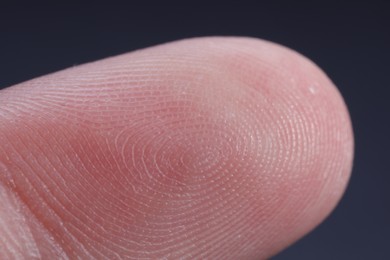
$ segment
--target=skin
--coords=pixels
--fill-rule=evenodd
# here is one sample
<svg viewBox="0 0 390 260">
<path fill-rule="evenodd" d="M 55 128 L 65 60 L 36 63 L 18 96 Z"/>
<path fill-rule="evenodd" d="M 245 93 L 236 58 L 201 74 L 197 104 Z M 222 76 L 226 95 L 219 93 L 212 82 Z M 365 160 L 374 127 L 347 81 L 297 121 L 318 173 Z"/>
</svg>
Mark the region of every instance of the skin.
<svg viewBox="0 0 390 260">
<path fill-rule="evenodd" d="M 296 52 L 270 42 L 247 38 L 212 37 L 178 41 L 75 67 L 10 87 L 0 92 L 0 258 L 5 259 L 104 259 L 262 259 L 270 257 L 296 241 L 315 227 L 331 212 L 343 194 L 350 175 L 353 155 L 353 138 L 349 116 L 341 96 L 331 81 L 316 65 Z"/>
</svg>

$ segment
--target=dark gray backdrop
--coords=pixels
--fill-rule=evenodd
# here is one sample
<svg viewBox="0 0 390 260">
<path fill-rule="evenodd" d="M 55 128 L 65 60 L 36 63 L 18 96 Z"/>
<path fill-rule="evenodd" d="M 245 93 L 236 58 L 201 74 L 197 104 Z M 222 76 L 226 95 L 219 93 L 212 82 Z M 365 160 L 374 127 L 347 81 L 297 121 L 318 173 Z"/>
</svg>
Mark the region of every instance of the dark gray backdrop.
<svg viewBox="0 0 390 260">
<path fill-rule="evenodd" d="M 356 154 L 353 176 L 345 196 L 333 214 L 315 231 L 274 259 L 390 259 L 390 224 L 390 189 L 389 162 L 390 106 L 388 101 L 390 92 L 390 5 L 386 1 L 346 2 L 334 4 L 296 1 L 285 3 L 278 1 L 261 1 L 231 5 L 227 3 L 221 4 L 195 5 L 185 1 L 180 5 L 162 1 L 155 3 L 129 1 L 128 5 L 102 4 L 96 2 L 89 5 L 67 6 L 55 4 L 50 6 L 35 4 L 13 6 L 4 4 L 0 5 L 0 89 L 38 76 L 75 65 L 168 41 L 188 37 L 214 35 L 237 35 L 263 38 L 283 44 L 297 50 L 312 59 L 325 70 L 343 94 L 351 113 L 356 139 Z"/>
</svg>

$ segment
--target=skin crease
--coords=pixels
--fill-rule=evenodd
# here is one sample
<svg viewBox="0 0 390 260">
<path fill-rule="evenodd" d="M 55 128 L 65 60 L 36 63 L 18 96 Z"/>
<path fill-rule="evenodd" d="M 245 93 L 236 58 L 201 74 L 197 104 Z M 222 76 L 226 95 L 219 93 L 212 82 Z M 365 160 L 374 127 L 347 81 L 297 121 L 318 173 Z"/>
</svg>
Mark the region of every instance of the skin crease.
<svg viewBox="0 0 390 260">
<path fill-rule="evenodd" d="M 353 154 L 353 139 L 349 115 L 340 94 L 324 73 L 310 61 L 291 50 L 272 43 L 256 39 L 232 37 L 209 37 L 174 42 L 87 64 L 42 77 L 2 90 L 0 96 L 0 259 L 73 259 L 77 258 L 140 259 L 265 259 L 285 248 L 318 225 L 334 208 L 344 191 L 350 174 Z"/>
</svg>

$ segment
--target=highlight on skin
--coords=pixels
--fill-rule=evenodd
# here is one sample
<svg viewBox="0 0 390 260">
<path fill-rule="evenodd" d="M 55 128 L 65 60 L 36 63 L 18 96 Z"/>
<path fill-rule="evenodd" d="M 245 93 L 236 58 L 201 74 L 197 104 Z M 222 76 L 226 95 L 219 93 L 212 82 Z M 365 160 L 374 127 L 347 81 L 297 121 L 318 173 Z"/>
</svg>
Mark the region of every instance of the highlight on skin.
<svg viewBox="0 0 390 260">
<path fill-rule="evenodd" d="M 262 259 L 272 256 L 298 239 L 318 225 L 333 209 L 344 192 L 350 174 L 353 154 L 353 138 L 349 116 L 341 96 L 329 78 L 313 63 L 290 49 L 263 40 L 234 37 L 210 37 L 177 41 L 79 66 L 35 79 L 0 91 L 0 250 L 0 258 L 15 258 L 72 259 L 76 258 L 143 259 Z"/>
</svg>

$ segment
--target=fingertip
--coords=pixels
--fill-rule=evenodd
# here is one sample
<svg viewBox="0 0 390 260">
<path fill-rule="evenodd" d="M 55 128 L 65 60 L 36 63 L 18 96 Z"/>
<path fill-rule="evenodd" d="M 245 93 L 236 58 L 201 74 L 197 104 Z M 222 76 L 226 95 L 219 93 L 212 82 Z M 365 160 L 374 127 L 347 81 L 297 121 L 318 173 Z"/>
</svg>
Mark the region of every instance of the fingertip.
<svg viewBox="0 0 390 260">
<path fill-rule="evenodd" d="M 302 56 L 284 47 L 263 40 L 235 37 L 211 37 L 179 41 L 87 64 L 27 82 L 1 93 L 2 111 L 7 111 L 7 124 L 0 122 L 0 137 L 4 144 L 0 151 L 11 171 L 10 176 L 0 175 L 2 182 L 14 181 L 18 195 L 33 205 L 32 213 L 41 218 L 50 211 L 57 212 L 46 219 L 51 234 L 70 256 L 115 255 L 138 257 L 190 256 L 226 259 L 233 258 L 265 258 L 287 246 L 312 229 L 330 213 L 342 195 L 350 175 L 353 152 L 353 137 L 348 112 L 341 96 L 331 81 L 319 68 Z"/>
</svg>

